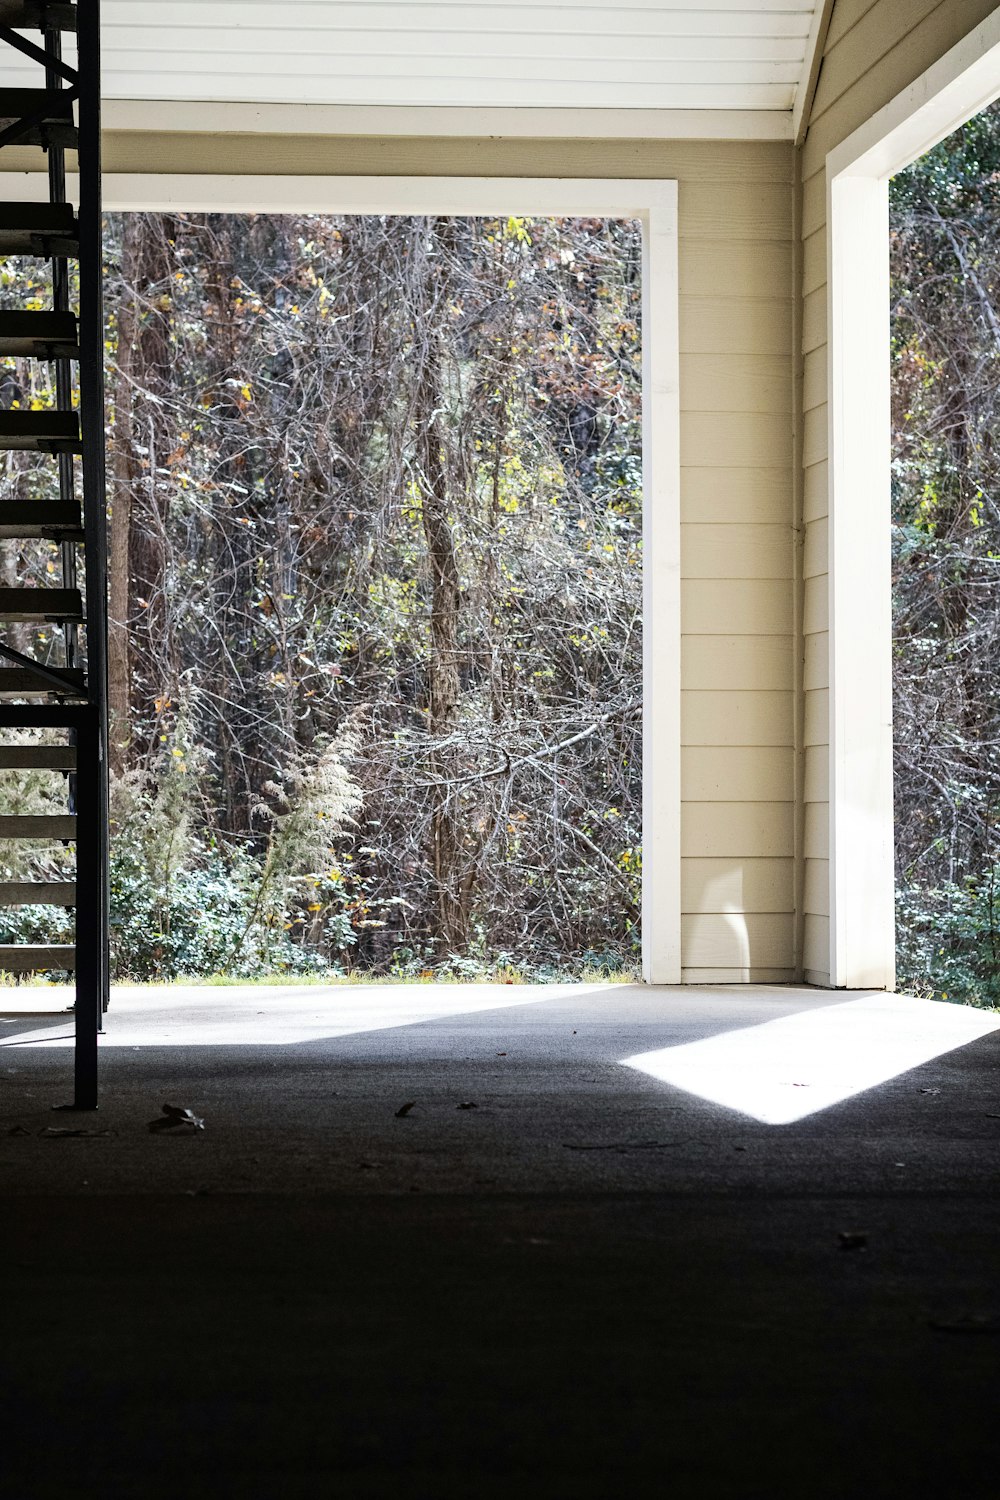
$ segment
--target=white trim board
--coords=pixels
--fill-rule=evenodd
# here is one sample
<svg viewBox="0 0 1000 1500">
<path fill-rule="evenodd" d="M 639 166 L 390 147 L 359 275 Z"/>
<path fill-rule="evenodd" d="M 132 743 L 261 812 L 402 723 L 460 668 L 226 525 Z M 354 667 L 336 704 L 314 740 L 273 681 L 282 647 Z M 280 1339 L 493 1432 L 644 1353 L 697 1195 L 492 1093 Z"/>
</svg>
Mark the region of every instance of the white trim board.
<svg viewBox="0 0 1000 1500">
<path fill-rule="evenodd" d="M 316 177 L 240 177 L 107 174 L 104 179 L 105 207 L 116 210 L 178 210 L 192 212 L 281 212 L 488 215 L 597 215 L 640 218 L 643 226 L 643 639 L 643 976 L 650 983 L 677 984 L 681 981 L 680 706 L 681 643 L 678 256 L 677 182 L 664 180 Z M 25 199 L 40 196 L 37 177 L 10 174 L 4 194 Z M 68 181 L 69 195 L 76 194 L 76 180 Z"/>
<path fill-rule="evenodd" d="M 574 108 L 335 105 L 106 99 L 101 106 L 105 131 L 182 133 L 447 138 L 503 137 L 561 140 L 684 140 L 695 139 L 785 141 L 792 140 L 792 112 L 788 110 Z"/>
<path fill-rule="evenodd" d="M 834 987 L 893 988 L 895 981 L 894 850 L 893 843 L 891 647 L 888 180 L 1000 95 L 1000 13 L 999 9 L 827 156 L 830 610 L 830 978 Z"/>
<path fill-rule="evenodd" d="M 300 212 L 357 214 L 524 215 L 598 215 L 639 218 L 646 224 L 651 213 L 668 213 L 676 221 L 676 182 L 662 180 L 343 176 L 276 176 L 200 174 L 127 174 L 110 172 L 102 176 L 103 207 L 111 211 L 256 212 Z M 9 174 L 4 177 L 4 197 L 24 201 L 45 196 L 46 184 L 42 173 Z M 67 175 L 67 194 L 75 202 L 78 190 L 76 175 Z"/>
</svg>

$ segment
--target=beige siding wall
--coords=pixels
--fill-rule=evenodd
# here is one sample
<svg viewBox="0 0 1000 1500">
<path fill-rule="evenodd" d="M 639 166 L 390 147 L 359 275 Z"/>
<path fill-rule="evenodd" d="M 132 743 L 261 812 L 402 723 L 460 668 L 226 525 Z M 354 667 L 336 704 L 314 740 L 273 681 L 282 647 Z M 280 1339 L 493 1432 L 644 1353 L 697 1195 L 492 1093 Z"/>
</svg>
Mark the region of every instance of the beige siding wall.
<svg viewBox="0 0 1000 1500">
<path fill-rule="evenodd" d="M 804 897 L 803 968 L 808 981 L 829 982 L 828 832 L 827 513 L 827 384 L 826 155 L 948 50 L 995 8 L 995 0 L 835 0 L 801 161 L 803 425 L 804 629 L 805 766 L 804 781 Z"/>
<path fill-rule="evenodd" d="M 796 759 L 794 699 L 797 655 L 793 581 L 794 150 L 789 142 L 556 141 L 191 135 L 111 132 L 105 139 L 107 172 L 158 172 L 666 178 L 679 180 L 683 615 L 683 965 L 688 981 L 786 980 L 796 977 Z M 4 165 L 18 165 L 10 148 Z"/>
</svg>

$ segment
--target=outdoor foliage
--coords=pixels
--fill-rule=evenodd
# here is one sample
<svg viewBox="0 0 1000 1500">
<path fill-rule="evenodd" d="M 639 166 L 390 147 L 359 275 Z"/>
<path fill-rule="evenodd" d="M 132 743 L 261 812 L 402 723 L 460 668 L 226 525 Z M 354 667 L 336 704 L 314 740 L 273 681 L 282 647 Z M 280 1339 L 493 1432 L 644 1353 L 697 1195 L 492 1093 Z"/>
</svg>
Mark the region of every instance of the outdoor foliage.
<svg viewBox="0 0 1000 1500">
<path fill-rule="evenodd" d="M 1000 1001 L 1000 531 L 1000 109 L 993 105 L 892 181 L 891 217 L 893 432 L 894 683 L 899 953 L 899 983 L 920 991 L 992 1005 Z"/>
<path fill-rule="evenodd" d="M 121 977 L 354 966 L 389 973 L 517 964 L 537 972 L 630 961 L 638 949 L 641 632 L 640 238 L 638 224 L 603 220 L 110 215 L 106 231 L 115 963 Z M 43 580 L 54 564 L 50 547 L 5 544 L 3 581 Z M 12 363 L 2 399 L 52 403 L 44 376 Z M 22 305 L 33 263 L 6 262 L 7 296 Z M 30 491 L 38 464 L 14 454 L 2 482 Z M 54 932 L 64 915 L 35 911 L 12 918 Z M 37 872 L 60 865 L 62 853 L 36 849 L 27 857 Z"/>
<path fill-rule="evenodd" d="M 639 942 L 641 632 L 639 231 L 615 221 L 112 215 L 107 231 L 115 949 L 121 977 L 349 968 L 417 975 L 493 971 L 511 963 L 538 975 L 630 961 Z M 894 180 L 891 191 L 894 665 L 900 983 L 926 994 L 1000 1002 L 1000 673 L 1000 108 L 993 106 Z M 53 402 L 47 366 L 6 360 L 0 368 L 0 404 Z M 9 811 L 62 810 L 64 790 L 44 775 L 4 773 Z M 45 582 L 56 566 L 49 546 L 2 544 L 0 583 Z M 0 273 L 0 297 L 18 306 L 48 303 L 39 263 L 7 260 Z M 9 937 L 59 938 L 67 914 L 47 907 L 5 915 Z M 68 862 L 61 848 L 5 849 L 9 874 L 58 875 Z M 45 461 L 5 454 L 3 493 L 45 494 Z M 46 651 L 53 632 L 13 626 L 12 645 Z"/>
</svg>

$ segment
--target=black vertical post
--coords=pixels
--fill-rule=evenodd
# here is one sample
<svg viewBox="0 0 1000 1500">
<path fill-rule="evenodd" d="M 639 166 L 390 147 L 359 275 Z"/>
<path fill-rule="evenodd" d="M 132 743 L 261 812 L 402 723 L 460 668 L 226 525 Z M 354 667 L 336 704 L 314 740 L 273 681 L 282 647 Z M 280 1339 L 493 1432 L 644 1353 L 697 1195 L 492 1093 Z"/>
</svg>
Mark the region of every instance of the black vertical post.
<svg viewBox="0 0 1000 1500">
<path fill-rule="evenodd" d="M 109 938 L 107 703 L 107 532 L 105 465 L 104 351 L 99 0 L 79 0 L 77 11 L 79 90 L 79 136 L 78 145 L 80 250 L 79 269 L 80 395 L 85 553 L 87 710 L 83 715 L 78 743 L 77 852 L 77 908 L 76 1107 L 97 1107 L 97 1036 L 109 996 Z"/>
<path fill-rule="evenodd" d="M 66 203 L 65 148 L 49 145 L 48 154 L 49 200 L 53 203 Z M 63 80 L 55 64 L 62 60 L 62 40 L 58 27 L 52 26 L 44 30 L 45 50 L 51 62 L 46 68 L 46 89 L 53 92 L 63 86 Z M 63 312 L 70 311 L 69 263 L 65 256 L 55 256 L 52 261 L 53 310 Z M 72 372 L 70 359 L 63 358 L 56 361 L 56 404 L 58 409 L 68 411 L 72 410 Z M 58 454 L 59 496 L 62 501 L 73 502 L 75 495 L 73 454 L 66 452 Z M 61 548 L 62 581 L 64 588 L 76 588 L 76 545 L 72 542 L 63 542 Z M 77 625 L 66 622 L 63 626 L 65 645 L 65 666 L 73 669 L 77 664 Z"/>
<path fill-rule="evenodd" d="M 77 826 L 76 987 L 74 1081 L 74 1109 L 91 1110 L 98 1107 L 98 1038 L 104 1002 L 105 965 L 102 957 L 106 941 L 103 893 L 104 882 L 98 878 L 101 857 L 103 812 L 100 786 L 105 769 L 102 761 L 98 718 L 91 706 L 81 713 L 77 739 Z"/>
</svg>

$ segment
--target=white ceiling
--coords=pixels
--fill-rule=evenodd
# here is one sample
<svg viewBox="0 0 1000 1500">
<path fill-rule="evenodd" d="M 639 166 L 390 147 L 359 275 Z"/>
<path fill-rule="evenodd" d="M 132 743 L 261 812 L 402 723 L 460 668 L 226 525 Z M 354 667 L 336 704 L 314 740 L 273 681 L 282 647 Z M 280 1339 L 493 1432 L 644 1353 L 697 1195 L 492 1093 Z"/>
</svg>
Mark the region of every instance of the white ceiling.
<svg viewBox="0 0 1000 1500">
<path fill-rule="evenodd" d="M 790 111 L 803 84 L 815 7 L 811 0 L 552 0 L 264 0 L 103 0 L 103 92 L 106 99 L 212 101 L 341 105 Z M 9 66 L 4 56 L 0 84 L 31 84 L 38 72 L 27 60 Z"/>
</svg>

